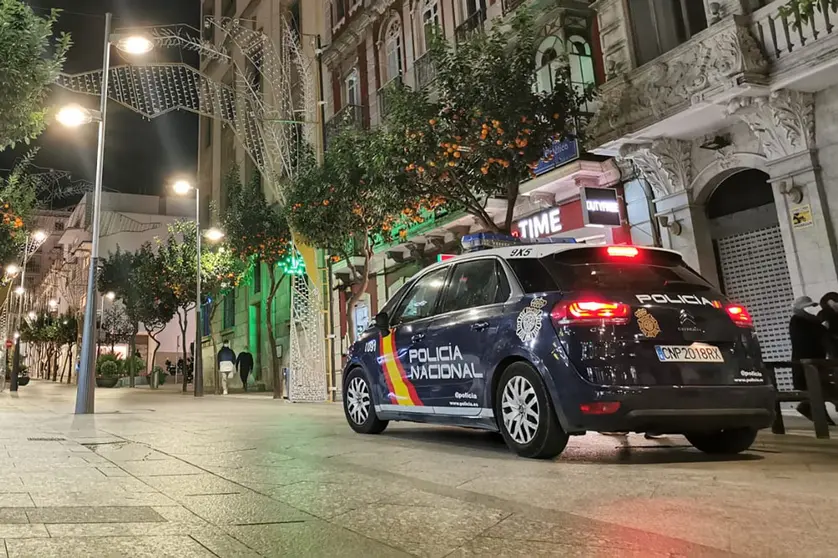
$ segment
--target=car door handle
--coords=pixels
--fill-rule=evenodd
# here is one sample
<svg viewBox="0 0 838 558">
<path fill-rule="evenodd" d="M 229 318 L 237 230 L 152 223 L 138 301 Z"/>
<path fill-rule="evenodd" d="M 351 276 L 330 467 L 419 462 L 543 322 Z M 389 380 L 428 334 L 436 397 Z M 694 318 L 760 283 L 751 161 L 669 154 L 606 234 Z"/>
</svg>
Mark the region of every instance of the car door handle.
<svg viewBox="0 0 838 558">
<path fill-rule="evenodd" d="M 425 334 L 423 333 L 419 333 L 414 335 L 413 335 L 411 339 L 414 343 L 421 341 L 423 338 L 424 340 Z"/>
<path fill-rule="evenodd" d="M 477 331 L 482 331 L 488 328 L 490 323 L 486 322 L 479 322 L 472 325 L 472 330 Z"/>
</svg>

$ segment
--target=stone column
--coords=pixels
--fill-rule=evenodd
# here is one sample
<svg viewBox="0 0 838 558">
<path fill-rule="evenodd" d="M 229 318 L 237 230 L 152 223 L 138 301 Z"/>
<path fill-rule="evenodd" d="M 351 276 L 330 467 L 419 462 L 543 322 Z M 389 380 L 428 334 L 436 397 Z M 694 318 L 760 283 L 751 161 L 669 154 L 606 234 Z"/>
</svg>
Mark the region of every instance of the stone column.
<svg viewBox="0 0 838 558">
<path fill-rule="evenodd" d="M 735 99 L 728 106 L 728 112 L 742 119 L 761 142 L 764 154 L 769 160 L 768 167 L 795 296 L 808 295 L 815 298 L 830 290 L 838 290 L 838 274 L 835 232 L 829 217 L 829 210 L 815 143 L 814 99 L 811 94 L 779 89 L 768 96 Z M 792 214 L 808 206 L 811 222 L 796 226 L 792 222 Z"/>
<path fill-rule="evenodd" d="M 668 219 L 670 226 L 661 230 L 662 246 L 681 252 L 686 263 L 701 272 L 709 281 L 717 282 L 717 268 L 704 207 L 693 202 L 691 192 L 692 174 L 691 146 L 689 142 L 674 139 L 662 138 L 646 144 L 627 144 L 621 150 L 621 157 L 632 159 L 653 189 L 656 217 L 664 216 Z"/>
</svg>

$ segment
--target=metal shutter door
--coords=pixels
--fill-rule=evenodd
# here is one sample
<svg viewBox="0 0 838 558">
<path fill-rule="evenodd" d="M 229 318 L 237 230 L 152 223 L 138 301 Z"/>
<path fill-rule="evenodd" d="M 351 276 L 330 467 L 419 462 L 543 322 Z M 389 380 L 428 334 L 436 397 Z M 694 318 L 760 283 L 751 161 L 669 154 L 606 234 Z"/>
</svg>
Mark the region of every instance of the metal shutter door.
<svg viewBox="0 0 838 558">
<path fill-rule="evenodd" d="M 793 299 L 793 293 L 779 225 L 718 239 L 717 243 L 724 287 L 729 298 L 745 305 L 753 316 L 755 328 L 760 341 L 764 361 L 786 361 L 791 359 L 791 346 L 788 334 L 788 327 Z M 792 390 L 791 371 L 777 370 L 778 389 Z"/>
</svg>

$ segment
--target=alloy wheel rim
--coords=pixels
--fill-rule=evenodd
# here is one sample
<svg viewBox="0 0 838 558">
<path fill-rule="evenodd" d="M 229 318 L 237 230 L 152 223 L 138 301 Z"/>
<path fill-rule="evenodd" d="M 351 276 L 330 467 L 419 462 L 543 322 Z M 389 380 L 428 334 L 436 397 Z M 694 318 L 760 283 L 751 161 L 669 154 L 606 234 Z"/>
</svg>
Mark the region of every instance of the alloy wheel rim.
<svg viewBox="0 0 838 558">
<path fill-rule="evenodd" d="M 369 390 L 366 381 L 359 377 L 355 377 L 350 382 L 347 392 L 348 397 L 347 402 L 347 411 L 352 421 L 359 425 L 365 424 L 369 414 L 370 402 Z"/>
<path fill-rule="evenodd" d="M 504 425 L 508 434 L 518 444 L 525 445 L 531 442 L 537 433 L 539 425 L 539 407 L 537 395 L 531 383 L 524 376 L 513 376 L 505 385 L 501 401 L 501 409 Z"/>
</svg>

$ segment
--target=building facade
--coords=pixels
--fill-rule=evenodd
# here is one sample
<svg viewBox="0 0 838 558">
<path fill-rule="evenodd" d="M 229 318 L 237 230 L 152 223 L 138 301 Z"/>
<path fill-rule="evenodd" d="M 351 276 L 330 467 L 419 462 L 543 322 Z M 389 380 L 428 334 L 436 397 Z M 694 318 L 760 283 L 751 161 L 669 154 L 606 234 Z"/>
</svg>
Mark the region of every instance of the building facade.
<svg viewBox="0 0 838 558">
<path fill-rule="evenodd" d="M 452 44 L 506 21 L 524 5 L 536 18 L 539 36 L 538 47 L 532 63 L 538 89 L 552 88 L 552 77 L 562 64 L 567 65 L 573 83 L 580 89 L 606 81 L 604 66 L 600 55 L 597 17 L 587 1 L 567 0 L 326 0 L 323 63 L 325 85 L 326 139 L 342 125 L 377 126 L 387 118 L 387 87 L 396 80 L 414 89 L 432 88 L 435 75 L 427 52 L 434 28 Z M 568 237 L 587 243 L 625 243 L 631 238 L 622 191 L 623 173 L 611 157 L 584 152 L 575 140 L 557 141 L 550 153 L 535 171 L 537 176 L 523 184 L 516 204 L 514 233 L 524 236 Z M 371 266 L 369 287 L 353 309 L 346 306 L 356 287 L 350 287 L 350 266 L 361 262 L 336 262 L 332 268 L 335 284 L 331 302 L 335 332 L 334 359 L 338 363 L 354 337 L 345 327 L 346 312 L 353 312 L 356 329 L 363 330 L 390 296 L 417 271 L 442 255 L 458 250 L 460 236 L 481 230 L 482 226 L 473 216 L 441 210 L 426 216 L 423 223 L 409 229 L 404 240 L 390 244 L 378 241 Z M 598 203 L 616 213 L 606 226 L 589 218 L 588 205 Z M 487 211 L 500 222 L 506 207 L 506 200 L 489 200 Z M 596 112 L 599 103 L 590 104 L 588 112 Z M 597 198 L 602 195 L 614 196 L 613 201 Z"/>
<path fill-rule="evenodd" d="M 636 242 L 647 245 L 651 229 L 658 228 L 664 245 L 682 252 L 688 262 L 751 310 L 766 361 L 784 361 L 791 357 L 787 329 L 793 298 L 806 294 L 817 300 L 823 293 L 838 290 L 835 230 L 838 199 L 836 145 L 838 96 L 838 33 L 832 31 L 838 15 L 827 2 L 809 14 L 782 15 L 781 9 L 788 1 L 724 0 L 713 2 L 670 0 L 598 0 L 591 5 L 597 12 L 607 82 L 601 88 L 601 107 L 589 130 L 597 153 L 619 157 L 624 170 L 638 177 L 626 189 Z"/>
<path fill-rule="evenodd" d="M 203 325 L 203 366 L 206 385 L 213 385 L 215 356 L 210 332 L 220 349 L 221 341 L 229 341 L 235 353 L 247 351 L 253 355 L 255 367 L 250 379 L 259 387 L 272 390 L 272 351 L 278 355 L 281 368 L 289 368 L 292 339 L 291 329 L 298 326 L 291 316 L 293 281 L 284 279 L 276 292 L 271 316 L 267 311 L 267 296 L 271 289 L 268 271 L 264 264 L 259 263 L 242 286 L 224 298 L 211 321 L 208 316 L 209 305 L 205 306 Z M 202 10 L 202 21 L 231 18 L 266 36 L 275 47 L 281 49 L 286 44 L 289 23 L 298 37 L 301 51 L 310 64 L 311 77 L 315 77 L 317 38 L 323 27 L 321 2 L 303 0 L 204 0 Z M 209 207 L 212 202 L 221 214 L 225 211 L 227 200 L 225 178 L 234 166 L 240 168 L 242 181 L 246 182 L 261 176 L 253 157 L 233 128 L 209 117 L 202 117 L 200 121 L 199 165 L 198 180 L 201 191 L 204 222 L 211 222 Z M 263 100 L 270 97 L 271 80 L 254 65 L 254 60 L 233 49 L 235 63 L 205 56 L 201 61 L 201 71 L 215 81 L 232 87 L 241 86 L 241 74 L 247 74 L 250 86 Z M 204 39 L 217 45 L 230 46 L 216 26 L 204 24 Z M 267 328 L 268 319 L 272 324 L 277 344 L 272 347 Z M 241 388 L 241 380 L 237 377 L 230 382 L 230 388 Z M 267 200 L 275 202 L 276 192 L 266 191 Z M 324 388 L 322 394 L 311 397 L 320 400 L 327 398 Z M 320 126 L 302 126 L 315 132 Z M 309 138 L 316 146 L 318 138 Z M 318 340 L 323 343 L 322 332 Z"/>
</svg>

